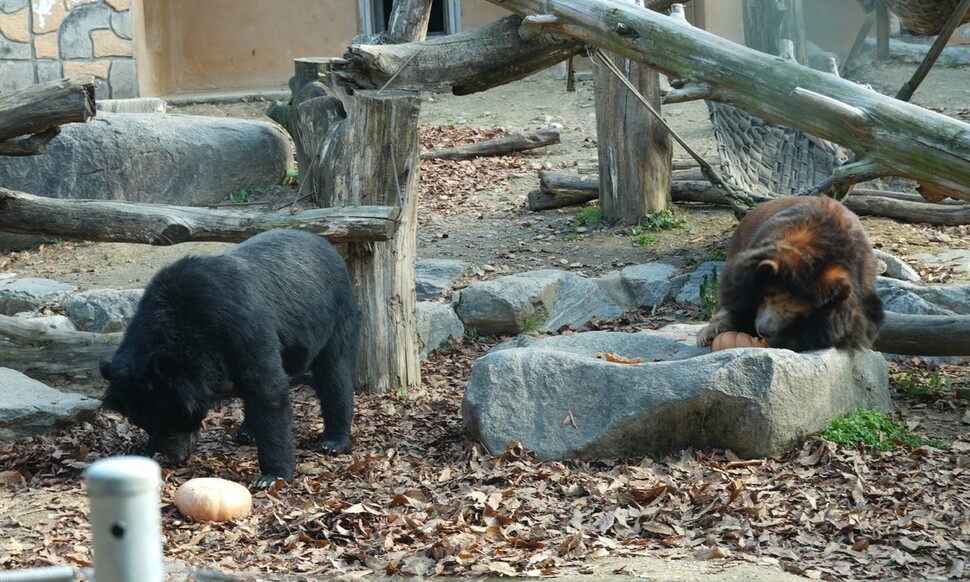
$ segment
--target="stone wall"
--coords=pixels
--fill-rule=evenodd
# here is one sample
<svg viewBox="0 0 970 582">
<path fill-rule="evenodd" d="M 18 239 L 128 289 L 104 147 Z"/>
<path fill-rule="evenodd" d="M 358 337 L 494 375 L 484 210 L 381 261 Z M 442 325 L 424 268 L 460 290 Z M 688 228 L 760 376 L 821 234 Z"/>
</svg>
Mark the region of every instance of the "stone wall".
<svg viewBox="0 0 970 582">
<path fill-rule="evenodd" d="M 34 84 L 71 76 L 94 76 L 96 80 L 96 95 L 98 99 L 139 97 L 134 50 L 132 17 L 129 0 L 0 0 L 0 93 L 16 90 Z"/>
</svg>

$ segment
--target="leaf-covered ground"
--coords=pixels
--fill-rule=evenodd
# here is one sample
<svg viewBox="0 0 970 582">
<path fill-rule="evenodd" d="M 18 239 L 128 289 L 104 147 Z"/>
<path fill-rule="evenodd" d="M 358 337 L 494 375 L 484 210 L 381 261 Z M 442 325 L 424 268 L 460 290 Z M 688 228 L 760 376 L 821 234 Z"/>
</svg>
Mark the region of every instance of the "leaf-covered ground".
<svg viewBox="0 0 970 582">
<path fill-rule="evenodd" d="M 197 523 L 180 515 L 171 502 L 176 488 L 191 477 L 214 476 L 245 482 L 257 474 L 254 448 L 232 445 L 229 437 L 241 419 L 241 407 L 232 402 L 210 414 L 198 451 L 183 468 L 163 468 L 162 517 L 166 558 L 190 569 L 275 574 L 357 574 L 551 576 L 583 572 L 605 557 L 647 556 L 691 560 L 777 564 L 791 572 L 820 580 L 970 577 L 970 434 L 956 422 L 949 450 L 903 448 L 877 455 L 842 449 L 816 437 L 785 458 L 742 460 L 725 451 L 690 451 L 657 460 L 648 457 L 596 462 L 541 462 L 515 442 L 494 456 L 465 441 L 460 411 L 463 388 L 473 361 L 490 346 L 465 340 L 424 363 L 425 386 L 405 397 L 362 395 L 357 398 L 354 453 L 330 458 L 301 447 L 297 475 L 292 484 L 255 494 L 252 516 L 226 524 Z M 0 523 L 7 539 L 0 548 L 0 569 L 53 565 L 89 566 L 92 558 L 82 469 L 100 457 L 127 453 L 144 438 L 120 417 L 106 416 L 64 432 L 0 446 Z M 307 448 L 323 430 L 311 389 L 301 385 L 294 391 L 297 439 Z M 902 410 L 916 411 L 926 407 L 952 412 L 967 406 L 947 391 L 915 399 L 897 390 Z M 643 315 L 600 327 L 626 329 L 653 326 L 664 321 Z M 920 369 L 899 368 L 898 378 L 912 378 Z"/>
<path fill-rule="evenodd" d="M 651 557 L 690 562 L 770 564 L 813 579 L 970 579 L 970 415 L 966 399 L 967 365 L 932 367 L 919 362 L 893 365 L 894 401 L 904 423 L 919 434 L 948 442 L 949 450 L 902 447 L 886 454 L 839 448 L 815 437 L 785 458 L 742 460 L 725 451 L 690 451 L 657 460 L 647 457 L 594 462 L 540 462 L 516 443 L 492 456 L 465 439 L 460 416 L 461 398 L 471 365 L 492 344 L 465 341 L 423 363 L 423 387 L 406 395 L 358 395 L 354 453 L 329 458 L 302 447 L 298 452 L 298 474 L 291 485 L 255 494 L 252 516 L 226 525 L 198 523 L 181 516 L 171 503 L 176 488 L 191 477 L 216 476 L 246 483 L 257 474 L 254 448 L 232 445 L 229 437 L 241 420 L 241 407 L 231 403 L 211 413 L 197 452 L 184 467 L 163 467 L 162 518 L 166 558 L 189 571 L 211 569 L 257 576 L 351 574 L 550 576 L 590 572 L 613 558 Z M 651 260 L 690 265 L 722 245 L 733 222 L 726 212 L 692 207 L 685 228 L 660 233 L 656 244 L 640 248 L 620 233 L 575 227 L 570 212 L 524 213 L 521 193 L 507 190 L 516 177 L 533 189 L 538 169 L 566 167 L 596 153 L 584 145 L 596 132 L 568 120 L 573 140 L 558 147 L 556 156 L 520 155 L 460 162 L 423 161 L 418 237 L 421 256 L 446 256 L 471 261 L 476 279 L 550 265 L 593 272 Z M 82 568 L 91 564 L 91 542 L 82 470 L 100 457 L 129 453 L 143 443 L 144 435 L 115 415 L 59 433 L 0 445 L 0 570 L 64 563 Z M 101 286 L 118 270 L 127 282 L 148 260 L 121 254 L 119 270 L 107 267 L 107 245 L 80 245 L 76 250 L 63 243 L 41 250 L 0 257 L 0 268 L 61 278 L 90 271 Z M 967 227 L 940 228 L 868 218 L 864 222 L 876 246 L 899 255 L 968 247 Z M 655 313 L 634 313 L 619 321 L 596 323 L 598 329 L 633 330 L 697 318 L 696 310 L 667 305 Z M 441 125 L 422 130 L 422 146 L 427 149 L 497 137 L 504 130 Z M 294 390 L 298 442 L 309 447 L 323 430 L 316 402 L 307 386 Z M 953 267 L 913 264 L 931 283 L 954 281 Z M 671 120 L 693 123 L 684 105 Z M 142 286 L 150 273 L 139 273 L 132 286 Z M 583 114 L 585 101 L 577 98 L 572 106 Z M 495 117 L 507 120 L 512 106 Z M 541 83 L 535 93 L 552 95 Z M 616 573 L 637 574 L 620 566 Z"/>
</svg>

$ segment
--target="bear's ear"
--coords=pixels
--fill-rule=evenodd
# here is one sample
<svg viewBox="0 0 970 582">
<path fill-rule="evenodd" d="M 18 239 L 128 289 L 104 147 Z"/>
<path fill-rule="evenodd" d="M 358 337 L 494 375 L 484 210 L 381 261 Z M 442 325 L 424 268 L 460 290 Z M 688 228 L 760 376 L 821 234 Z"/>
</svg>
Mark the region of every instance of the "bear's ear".
<svg viewBox="0 0 970 582">
<path fill-rule="evenodd" d="M 844 266 L 840 265 L 831 265 L 822 272 L 818 279 L 821 290 L 821 295 L 826 299 L 825 304 L 830 305 L 845 305 L 851 296 L 853 290 L 853 286 L 850 274 Z"/>
<path fill-rule="evenodd" d="M 761 274 L 771 276 L 777 275 L 780 269 L 780 262 L 776 259 L 772 258 L 770 259 L 764 259 L 759 262 L 756 267 L 757 271 Z"/>
</svg>

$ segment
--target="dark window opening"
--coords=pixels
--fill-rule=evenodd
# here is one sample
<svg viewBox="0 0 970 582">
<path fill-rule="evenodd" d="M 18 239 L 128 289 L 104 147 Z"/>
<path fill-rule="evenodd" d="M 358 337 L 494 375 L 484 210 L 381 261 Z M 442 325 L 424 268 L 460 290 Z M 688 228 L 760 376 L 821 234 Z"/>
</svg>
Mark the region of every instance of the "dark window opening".
<svg viewBox="0 0 970 582">
<path fill-rule="evenodd" d="M 447 30 L 445 18 L 444 0 L 433 0 L 428 28 L 428 35 L 440 35 L 447 34 Z M 386 31 L 388 27 L 390 17 L 392 10 L 393 0 L 381 0 L 382 14 L 380 31 Z"/>
</svg>

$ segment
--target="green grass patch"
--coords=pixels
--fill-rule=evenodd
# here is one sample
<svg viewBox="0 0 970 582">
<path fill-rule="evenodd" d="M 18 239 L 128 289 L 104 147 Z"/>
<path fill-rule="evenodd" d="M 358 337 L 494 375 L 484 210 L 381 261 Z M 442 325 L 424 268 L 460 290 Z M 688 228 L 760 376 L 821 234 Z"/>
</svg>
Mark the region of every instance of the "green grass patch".
<svg viewBox="0 0 970 582">
<path fill-rule="evenodd" d="M 842 447 L 863 448 L 876 452 L 893 450 L 902 444 L 914 448 L 927 445 L 940 449 L 947 449 L 946 444 L 941 441 L 925 438 L 915 434 L 902 424 L 886 415 L 868 410 L 861 410 L 832 421 L 831 425 L 820 436 Z"/>
<path fill-rule="evenodd" d="M 591 205 L 573 214 L 573 222 L 576 226 L 597 227 L 603 225 L 605 221 L 605 214 L 602 208 L 597 205 Z"/>
<path fill-rule="evenodd" d="M 916 368 L 891 374 L 891 380 L 911 397 L 922 399 L 937 399 L 943 396 L 943 392 L 951 392 L 953 389 L 950 378 L 943 374 L 938 370 L 926 370 Z"/>
<path fill-rule="evenodd" d="M 254 188 L 241 188 L 229 194 L 229 202 L 236 204 L 241 204 L 253 202 L 255 196 L 262 193 L 261 190 Z"/>
<path fill-rule="evenodd" d="M 644 215 L 639 219 L 639 227 L 651 231 L 660 231 L 678 228 L 686 224 L 686 220 L 682 216 L 678 216 L 672 209 L 664 209 L 657 212 Z"/>
<path fill-rule="evenodd" d="M 635 244 L 642 246 L 647 246 L 657 241 L 656 235 L 649 233 L 642 233 L 634 236 L 633 240 Z"/>
<path fill-rule="evenodd" d="M 718 275 L 716 269 L 712 269 L 708 274 L 703 275 L 699 288 L 701 304 L 702 309 L 700 315 L 701 319 L 706 321 L 712 317 L 716 310 L 718 305 L 719 287 Z"/>
</svg>

